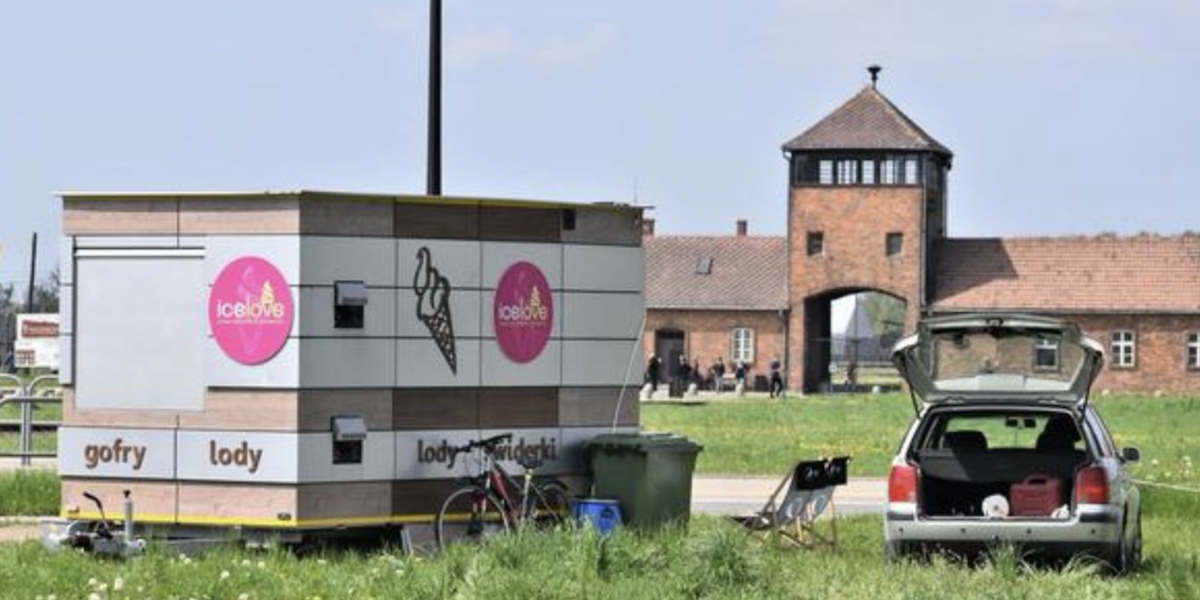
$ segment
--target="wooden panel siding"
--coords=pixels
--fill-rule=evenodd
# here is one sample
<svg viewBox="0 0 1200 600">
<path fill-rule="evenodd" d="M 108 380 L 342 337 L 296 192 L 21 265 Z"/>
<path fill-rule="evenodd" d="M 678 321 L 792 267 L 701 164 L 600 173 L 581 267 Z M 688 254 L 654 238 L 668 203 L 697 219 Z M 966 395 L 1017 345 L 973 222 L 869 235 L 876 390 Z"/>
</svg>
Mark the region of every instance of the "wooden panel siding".
<svg viewBox="0 0 1200 600">
<path fill-rule="evenodd" d="M 68 236 L 93 234 L 114 235 L 145 235 L 150 234 L 179 235 L 179 203 L 176 198 L 168 197 L 151 198 L 108 199 L 96 200 L 72 198 L 63 198 L 63 234 Z"/>
<path fill-rule="evenodd" d="M 394 392 L 389 389 L 357 389 L 345 390 L 323 389 L 305 389 L 300 391 L 299 419 L 301 431 L 331 431 L 331 417 L 345 415 L 358 415 L 363 417 L 368 429 L 372 431 L 384 431 L 392 429 L 394 420 Z"/>
<path fill-rule="evenodd" d="M 561 225 L 562 211 L 557 209 L 523 208 L 485 205 L 480 208 L 480 237 L 485 240 L 537 242 L 559 242 L 561 238 Z"/>
<path fill-rule="evenodd" d="M 178 492 L 178 518 L 181 523 L 219 524 L 223 521 L 251 521 L 262 526 L 290 526 L 297 517 L 299 488 L 293 485 L 269 485 L 253 484 L 180 482 Z"/>
<path fill-rule="evenodd" d="M 100 515 L 94 503 L 84 497 L 82 493 L 87 492 L 99 497 L 109 518 L 121 518 L 125 490 L 129 490 L 134 506 L 134 521 L 149 522 L 173 522 L 176 514 L 178 483 L 171 481 L 147 481 L 105 480 L 81 478 L 63 478 L 61 486 L 62 515 L 66 518 L 92 518 L 99 519 Z"/>
<path fill-rule="evenodd" d="M 263 234 L 296 234 L 300 232 L 300 199 L 296 196 L 262 197 L 255 196 L 246 198 L 186 198 L 181 201 L 179 212 L 179 230 L 182 235 Z"/>
<path fill-rule="evenodd" d="M 599 209 L 572 209 L 576 211 L 575 220 L 574 230 L 563 229 L 561 238 L 564 243 L 599 244 L 633 246 L 641 246 L 641 218 L 633 213 Z"/>
<path fill-rule="evenodd" d="M 178 422 L 178 413 L 171 411 L 118 410 L 112 409 L 92 409 L 80 410 L 76 407 L 74 387 L 63 387 L 62 422 L 64 426 L 89 426 L 123 428 L 175 428 Z"/>
<path fill-rule="evenodd" d="M 480 390 L 479 399 L 479 428 L 484 429 L 499 429 L 511 427 L 558 427 L 558 393 L 556 387 L 518 387 L 516 388 L 497 388 Z"/>
<path fill-rule="evenodd" d="M 480 223 L 479 206 L 474 204 L 401 203 L 395 205 L 394 227 L 395 237 L 407 238 L 479 239 Z"/>
<path fill-rule="evenodd" d="M 302 523 L 307 520 L 321 520 L 343 518 L 353 518 L 390 517 L 393 503 L 392 496 L 392 481 L 351 483 L 313 484 L 300 486 L 298 492 L 298 517 Z M 330 523 L 325 526 L 336 526 L 336 523 Z"/>
<path fill-rule="evenodd" d="M 612 424 L 621 393 L 621 387 L 559 387 L 559 415 L 560 423 L 563 427 L 582 426 L 608 426 Z M 625 390 L 623 399 L 620 403 L 620 413 L 617 419 L 617 424 L 635 426 L 639 423 L 639 388 L 631 387 Z"/>
<path fill-rule="evenodd" d="M 300 210 L 300 230 L 301 234 L 326 235 L 343 235 L 361 237 L 392 237 L 394 233 L 394 217 L 397 207 L 390 199 L 358 200 L 351 197 L 304 195 Z"/>
<path fill-rule="evenodd" d="M 410 388 L 394 390 L 393 411 L 393 425 L 396 430 L 460 429 L 473 429 L 479 427 L 479 390 L 475 388 Z"/>
<path fill-rule="evenodd" d="M 462 484 L 460 480 L 455 478 L 446 479 L 411 481 L 398 481 L 392 482 L 392 515 L 435 515 L 448 494 Z"/>
</svg>

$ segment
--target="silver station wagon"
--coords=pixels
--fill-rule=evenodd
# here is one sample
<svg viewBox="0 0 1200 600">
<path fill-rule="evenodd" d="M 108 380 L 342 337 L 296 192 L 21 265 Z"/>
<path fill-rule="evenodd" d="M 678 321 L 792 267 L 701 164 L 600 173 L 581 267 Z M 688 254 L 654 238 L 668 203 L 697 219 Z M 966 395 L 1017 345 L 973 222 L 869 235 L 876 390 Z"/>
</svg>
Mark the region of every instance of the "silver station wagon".
<svg viewBox="0 0 1200 600">
<path fill-rule="evenodd" d="M 974 555 L 999 545 L 1015 546 L 1024 558 L 1058 559 L 1081 555 L 1094 556 L 1119 573 L 1135 568 L 1141 561 L 1140 497 L 1124 466 L 1141 458 L 1137 448 L 1118 449 L 1098 412 L 1088 401 L 1089 389 L 1103 365 L 1103 349 L 1067 321 L 1027 315 L 988 314 L 929 318 L 920 323 L 917 334 L 901 340 L 893 349 L 893 361 L 910 386 L 916 415 L 891 466 L 884 520 L 886 550 L 889 558 L 940 551 Z"/>
</svg>

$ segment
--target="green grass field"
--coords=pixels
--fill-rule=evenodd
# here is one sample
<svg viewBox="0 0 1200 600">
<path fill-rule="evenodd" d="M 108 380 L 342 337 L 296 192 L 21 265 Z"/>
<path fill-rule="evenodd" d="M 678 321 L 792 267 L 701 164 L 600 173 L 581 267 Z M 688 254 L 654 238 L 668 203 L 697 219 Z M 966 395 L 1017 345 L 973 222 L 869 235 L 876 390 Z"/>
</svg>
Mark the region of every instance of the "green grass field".
<svg viewBox="0 0 1200 600">
<path fill-rule="evenodd" d="M 889 463 L 914 413 L 907 394 L 790 397 L 784 401 L 760 399 L 718 401 L 692 406 L 659 404 L 642 405 L 642 420 L 647 430 L 681 433 L 705 447 L 698 459 L 697 473 L 705 474 L 759 475 L 782 476 L 797 460 L 822 456 L 851 455 L 851 476 L 886 476 Z M 1144 460 L 1132 467 L 1135 475 L 1148 481 L 1200 485 L 1200 473 L 1192 464 L 1200 455 L 1200 398 L 1105 397 L 1094 400 L 1119 446 L 1139 446 Z"/>
<path fill-rule="evenodd" d="M 60 488 L 59 479 L 55 471 L 41 469 L 27 469 L 0 473 L 0 516 L 24 515 L 30 516 L 58 515 L 60 500 Z"/>
<path fill-rule="evenodd" d="M 1077 565 L 1059 571 L 1023 566 L 1012 551 L 1002 551 L 990 563 L 969 567 L 939 558 L 929 563 L 885 564 L 881 550 L 882 532 L 876 517 L 841 521 L 839 549 L 803 550 L 761 543 L 731 522 L 718 518 L 696 518 L 688 529 L 675 529 L 652 535 L 621 533 L 604 542 L 590 532 L 567 531 L 497 537 L 481 548 L 460 546 L 436 557 L 404 557 L 393 551 L 329 553 L 301 558 L 284 551 L 219 550 L 192 559 L 160 551 L 128 561 L 101 560 L 74 552 L 48 554 L 38 543 L 0 544 L 0 575 L 5 599 L 130 598 L 289 599 L 455 598 L 614 599 L 707 598 L 962 599 L 1125 599 L 1200 598 L 1197 546 L 1177 528 L 1191 520 L 1182 516 L 1147 519 L 1147 566 L 1131 578 L 1115 578 L 1099 573 L 1095 566 Z"/>
<path fill-rule="evenodd" d="M 884 564 L 880 519 L 865 517 L 841 521 L 840 549 L 799 550 L 762 544 L 725 519 L 696 517 L 690 527 L 645 536 L 624 532 L 603 543 L 588 531 L 499 537 L 482 548 L 458 547 L 437 557 L 404 557 L 393 551 L 349 552 L 299 557 L 285 551 L 222 550 L 188 559 L 163 550 L 129 561 L 102 560 L 72 552 L 49 554 L 36 542 L 0 544 L 0 597 L 21 599 L 124 598 L 296 599 L 329 598 L 843 598 L 861 600 L 900 598 L 956 599 L 1095 598 L 1101 599 L 1200 598 L 1200 521 L 1200 495 L 1148 486 L 1144 487 L 1145 568 L 1129 578 L 1112 578 L 1085 564 L 1053 571 L 1027 567 L 1010 551 L 981 566 L 969 567 L 939 558 L 930 563 Z M 643 419 L 649 429 L 680 432 L 706 446 L 698 468 L 706 473 L 779 475 L 800 457 L 848 453 L 855 456 L 854 475 L 882 476 L 912 411 L 905 395 L 715 402 L 702 406 L 643 406 Z M 1200 442 L 1192 438 L 1200 428 L 1200 403 L 1188 399 L 1106 398 L 1097 401 L 1121 445 L 1139 445 L 1146 456 L 1138 475 L 1147 480 L 1194 487 L 1200 480 L 1190 465 Z M 30 499 L 57 507 L 57 481 L 52 472 L 0 475 L 0 512 L 15 510 L 5 500 Z M 47 512 L 38 505 L 16 511 Z"/>
</svg>

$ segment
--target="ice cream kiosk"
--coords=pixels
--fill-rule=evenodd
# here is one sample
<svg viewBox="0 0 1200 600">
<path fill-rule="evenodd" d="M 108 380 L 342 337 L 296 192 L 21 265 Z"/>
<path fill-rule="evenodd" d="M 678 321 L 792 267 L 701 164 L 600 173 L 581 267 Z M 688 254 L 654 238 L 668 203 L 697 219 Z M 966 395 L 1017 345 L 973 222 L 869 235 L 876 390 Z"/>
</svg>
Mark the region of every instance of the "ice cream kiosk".
<svg viewBox="0 0 1200 600">
<path fill-rule="evenodd" d="M 288 191 L 244 193 L 63 193 L 61 363 L 64 403 L 58 450 L 64 519 L 100 519 L 85 492 L 119 508 L 128 490 L 136 522 L 179 527 L 217 527 L 298 535 L 316 531 L 427 522 L 467 465 L 452 463 L 447 448 L 500 432 L 514 432 L 508 455 L 543 458 L 543 468 L 583 492 L 588 484 L 581 444 L 598 433 L 637 430 L 644 272 L 640 209 L 623 205 Z"/>
</svg>

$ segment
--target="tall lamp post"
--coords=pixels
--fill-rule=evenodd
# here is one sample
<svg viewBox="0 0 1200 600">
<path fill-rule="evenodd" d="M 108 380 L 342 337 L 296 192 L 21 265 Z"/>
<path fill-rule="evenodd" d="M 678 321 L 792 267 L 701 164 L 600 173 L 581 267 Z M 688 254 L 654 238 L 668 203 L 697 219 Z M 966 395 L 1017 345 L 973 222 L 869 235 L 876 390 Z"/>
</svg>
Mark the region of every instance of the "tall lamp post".
<svg viewBox="0 0 1200 600">
<path fill-rule="evenodd" d="M 430 0 L 430 49 L 428 103 L 427 183 L 426 194 L 430 196 L 441 196 L 441 20 L 442 4 L 441 0 Z"/>
</svg>

